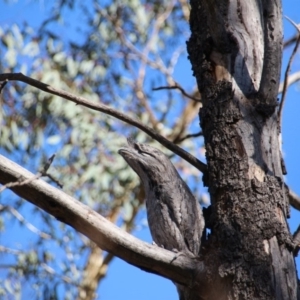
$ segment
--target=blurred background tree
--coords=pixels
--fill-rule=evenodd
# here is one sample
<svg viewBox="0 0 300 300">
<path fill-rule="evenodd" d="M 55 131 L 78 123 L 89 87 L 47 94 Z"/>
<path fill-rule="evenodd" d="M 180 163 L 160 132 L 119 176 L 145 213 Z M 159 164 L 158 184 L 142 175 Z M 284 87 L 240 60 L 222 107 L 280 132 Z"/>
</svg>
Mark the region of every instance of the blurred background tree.
<svg viewBox="0 0 300 300">
<path fill-rule="evenodd" d="M 63 90 L 71 92 L 96 102 L 100 102 L 122 111 L 148 125 L 173 142 L 179 144 L 189 152 L 203 159 L 204 151 L 198 117 L 201 100 L 188 62 L 185 42 L 189 36 L 189 5 L 187 0 L 171 1 L 141 1 L 137 0 L 107 1 L 95 1 L 60 0 L 56 1 L 0 1 L 1 20 L 0 25 L 0 63 L 1 73 L 19 72 Z M 125 142 L 125 137 L 130 136 L 141 142 L 153 143 L 143 132 L 104 114 L 86 109 L 18 82 L 11 82 L 3 91 L 1 102 L 0 152 L 36 174 L 52 154 L 57 154 L 49 172 L 62 184 L 65 192 L 76 197 L 125 230 L 141 236 L 147 226 L 143 197 L 138 178 L 116 152 Z M 29 203 L 18 198 L 9 191 L 1 193 L 0 216 L 2 234 L 0 250 L 0 295 L 5 298 L 28 299 L 28 295 L 36 299 L 112 299 L 101 295 L 101 284 L 114 257 L 98 248 L 86 238 Z M 167 152 L 203 206 L 209 205 L 209 201 L 202 184 L 199 172 L 161 147 L 157 142 L 153 144 Z M 113 275 L 110 280 L 117 290 L 121 286 Z M 128 294 L 120 292 L 120 299 L 133 299 Z M 168 297 L 176 297 L 175 288 L 170 284 L 173 295 L 168 290 Z M 153 290 L 153 281 L 147 284 Z M 152 242 L 148 233 L 145 239 Z"/>
</svg>

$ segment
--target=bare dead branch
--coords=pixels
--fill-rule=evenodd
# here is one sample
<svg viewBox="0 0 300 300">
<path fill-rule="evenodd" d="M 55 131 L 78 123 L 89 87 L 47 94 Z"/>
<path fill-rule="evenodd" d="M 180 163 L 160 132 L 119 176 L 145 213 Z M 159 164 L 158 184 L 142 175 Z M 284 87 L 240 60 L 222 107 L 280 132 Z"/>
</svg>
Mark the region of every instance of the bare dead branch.
<svg viewBox="0 0 300 300">
<path fill-rule="evenodd" d="M 76 286 L 79 284 L 75 283 L 73 279 L 67 276 L 59 274 L 51 267 L 45 263 L 41 263 L 41 267 L 48 273 L 55 276 L 56 277 L 57 277 L 61 278 L 64 282 L 75 285 Z"/>
<path fill-rule="evenodd" d="M 300 211 L 300 198 L 297 194 L 290 190 L 289 193 L 289 202 L 294 209 L 295 207 L 295 209 Z"/>
<path fill-rule="evenodd" d="M 300 81 L 300 71 L 299 71 L 297 72 L 296 72 L 288 76 L 288 77 L 286 85 L 286 89 L 298 81 Z M 279 87 L 279 91 L 278 92 L 279 94 L 283 92 L 284 86 L 284 82 L 282 82 Z"/>
<path fill-rule="evenodd" d="M 297 41 L 299 34 L 297 34 L 287 40 L 285 42 L 284 40 L 283 47 L 286 48 L 292 45 Z"/>
<path fill-rule="evenodd" d="M 12 214 L 20 221 L 20 223 L 24 224 L 29 230 L 38 235 L 42 238 L 45 239 L 51 239 L 51 236 L 48 234 L 42 231 L 37 228 L 32 224 L 25 219 L 17 210 L 12 207 L 9 207 L 8 209 L 11 213 Z"/>
<path fill-rule="evenodd" d="M 176 89 L 180 90 L 181 93 L 188 98 L 197 102 L 202 102 L 202 100 L 198 98 L 192 96 L 187 93 L 186 92 L 183 88 L 178 85 L 174 85 L 176 86 L 163 86 L 151 89 L 154 91 L 168 89 L 166 90 Z"/>
<path fill-rule="evenodd" d="M 146 271 L 157 274 L 170 279 L 181 284 L 188 285 L 192 284 L 196 271 L 198 276 L 204 269 L 203 262 L 180 255 L 171 263 L 170 263 L 174 257 L 174 253 L 150 244 L 141 241 L 129 234 L 125 232 L 110 222 L 87 206 L 61 191 L 48 184 L 41 179 L 37 179 L 21 186 L 14 186 L 10 189 L 21 197 L 42 209 L 64 223 L 69 225 L 95 242 L 99 247 Z M 0 155 L 0 183 L 5 184 L 15 181 L 21 178 L 24 181 L 32 178 L 34 175 L 20 166 L 6 158 Z"/>
<path fill-rule="evenodd" d="M 262 2 L 263 21 L 264 25 L 263 27 L 264 33 L 264 53 L 265 53 L 263 66 L 262 75 L 263 80 L 261 81 L 259 90 L 259 94 L 261 101 L 268 105 L 276 107 L 277 105 L 277 92 L 279 87 L 280 79 L 280 66 L 275 73 L 276 68 L 273 67 L 281 63 L 282 45 L 282 22 L 278 22 L 279 17 L 281 20 L 281 9 L 277 9 L 281 7 L 281 1 L 277 0 L 266 0 Z M 276 22 L 276 26 L 274 25 Z"/>
<path fill-rule="evenodd" d="M 180 143 L 187 139 L 201 136 L 203 135 L 202 131 L 199 132 L 194 134 L 188 134 L 180 139 L 179 138 L 178 143 Z"/>
<path fill-rule="evenodd" d="M 110 107 L 100 103 L 94 103 L 89 101 L 82 97 L 76 96 L 70 93 L 60 90 L 54 88 L 47 84 L 43 83 L 39 81 L 26 76 L 21 73 L 8 73 L 4 74 L 0 74 L 0 81 L 5 80 L 16 80 L 24 82 L 39 89 L 51 94 L 56 95 L 71 101 L 75 103 L 89 108 L 93 110 L 99 111 L 107 114 L 134 126 L 140 129 L 159 142 L 164 146 L 187 161 L 203 173 L 207 172 L 207 166 L 202 162 L 189 153 L 184 150 L 153 130 L 153 129 L 143 124 L 137 120 Z"/>
<path fill-rule="evenodd" d="M 44 166 L 43 165 L 43 169 L 31 178 L 29 178 L 26 180 L 18 180 L 14 182 L 10 182 L 4 185 L 0 188 L 0 193 L 4 191 L 6 188 L 10 188 L 16 186 L 21 186 L 27 184 L 31 181 L 33 181 L 40 178 L 44 176 L 48 177 L 54 182 L 61 188 L 62 188 L 62 185 L 51 175 L 47 173 L 47 172 L 53 161 L 55 156 L 55 154 L 53 154 L 48 160 Z"/>
<path fill-rule="evenodd" d="M 37 174 L 32 176 L 32 177 L 25 180 L 16 179 L 18 180 L 14 182 L 9 182 L 4 185 L 0 188 L 0 193 L 4 191 L 5 189 L 10 188 L 16 186 L 20 186 L 28 184 L 28 183 L 33 181 L 37 179 L 42 177 L 42 174 L 40 173 Z"/>
<path fill-rule="evenodd" d="M 0 245 L 0 252 L 5 253 L 16 255 L 19 255 L 25 252 L 22 251 L 6 247 Z"/>
<path fill-rule="evenodd" d="M 288 80 L 289 74 L 291 67 L 293 61 L 300 43 L 300 35 L 299 33 L 295 46 L 291 55 L 286 69 L 284 78 L 283 89 L 280 103 L 278 111 L 278 116 L 279 124 L 281 124 L 283 107 L 285 101 L 288 84 Z M 286 17 L 296 28 L 300 34 L 300 27 L 296 24 L 291 20 L 287 17 Z"/>
<path fill-rule="evenodd" d="M 300 33 L 300 25 L 297 24 L 291 19 L 287 16 L 284 16 L 296 29 L 298 32 L 299 35 Z"/>
</svg>

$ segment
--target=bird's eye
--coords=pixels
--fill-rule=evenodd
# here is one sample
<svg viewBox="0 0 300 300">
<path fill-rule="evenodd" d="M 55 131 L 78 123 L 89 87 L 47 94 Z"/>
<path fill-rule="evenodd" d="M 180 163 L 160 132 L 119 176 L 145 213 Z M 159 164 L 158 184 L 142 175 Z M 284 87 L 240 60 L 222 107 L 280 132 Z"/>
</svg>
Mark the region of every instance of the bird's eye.
<svg viewBox="0 0 300 300">
<path fill-rule="evenodd" d="M 152 153 L 144 151 L 140 151 L 141 154 L 145 156 L 150 156 L 154 158 L 155 158 L 155 155 Z"/>
<path fill-rule="evenodd" d="M 136 150 L 139 152 L 137 153 L 143 154 L 144 151 L 142 149 L 140 145 L 136 143 L 137 144 L 134 144 L 135 151 Z"/>
<path fill-rule="evenodd" d="M 156 158 L 155 153 L 154 153 L 151 151 L 147 151 L 147 148 L 141 146 L 143 146 L 143 145 L 136 143 L 135 142 L 134 147 L 138 152 L 140 154 L 144 156 L 149 156 L 155 158 Z"/>
</svg>

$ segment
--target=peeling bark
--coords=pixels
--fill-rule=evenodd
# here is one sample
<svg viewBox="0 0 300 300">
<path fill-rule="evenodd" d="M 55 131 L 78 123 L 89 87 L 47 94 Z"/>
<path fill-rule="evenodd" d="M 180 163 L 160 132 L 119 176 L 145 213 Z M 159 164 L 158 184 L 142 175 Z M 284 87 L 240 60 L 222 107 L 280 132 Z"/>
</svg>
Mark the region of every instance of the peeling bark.
<svg viewBox="0 0 300 300">
<path fill-rule="evenodd" d="M 288 196 L 283 177 L 276 106 L 281 64 L 282 40 L 281 9 L 281 1 L 191 1 L 192 10 L 190 22 L 192 34 L 188 44 L 188 51 L 203 103 L 200 113 L 200 120 L 205 140 L 209 177 L 207 181 L 212 203 L 211 230 L 202 259 L 210 271 L 206 278 L 215 277 L 214 289 L 221 288 L 217 298 L 214 291 L 204 291 L 203 299 L 299 299 L 297 292 L 297 279 L 293 251 L 295 247 L 286 220 L 289 216 Z"/>
</svg>

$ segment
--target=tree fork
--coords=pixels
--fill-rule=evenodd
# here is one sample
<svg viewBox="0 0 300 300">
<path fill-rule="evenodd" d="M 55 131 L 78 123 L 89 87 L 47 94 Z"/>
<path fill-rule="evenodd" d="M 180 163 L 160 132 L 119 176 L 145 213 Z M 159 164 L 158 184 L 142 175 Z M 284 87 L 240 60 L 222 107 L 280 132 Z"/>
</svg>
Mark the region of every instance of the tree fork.
<svg viewBox="0 0 300 300">
<path fill-rule="evenodd" d="M 207 277 L 208 286 L 202 285 L 201 295 L 203 299 L 300 299 L 300 294 L 297 287 L 297 278 L 293 252 L 294 246 L 286 220 L 289 216 L 289 207 L 287 193 L 283 179 L 281 151 L 278 136 L 277 97 L 281 65 L 282 43 L 281 2 L 277 1 L 205 1 L 191 1 L 191 37 L 187 44 L 189 56 L 203 102 L 200 117 L 205 143 L 209 178 L 204 182 L 208 185 L 212 203 L 211 234 L 202 253 L 204 262 L 210 272 Z"/>
</svg>

